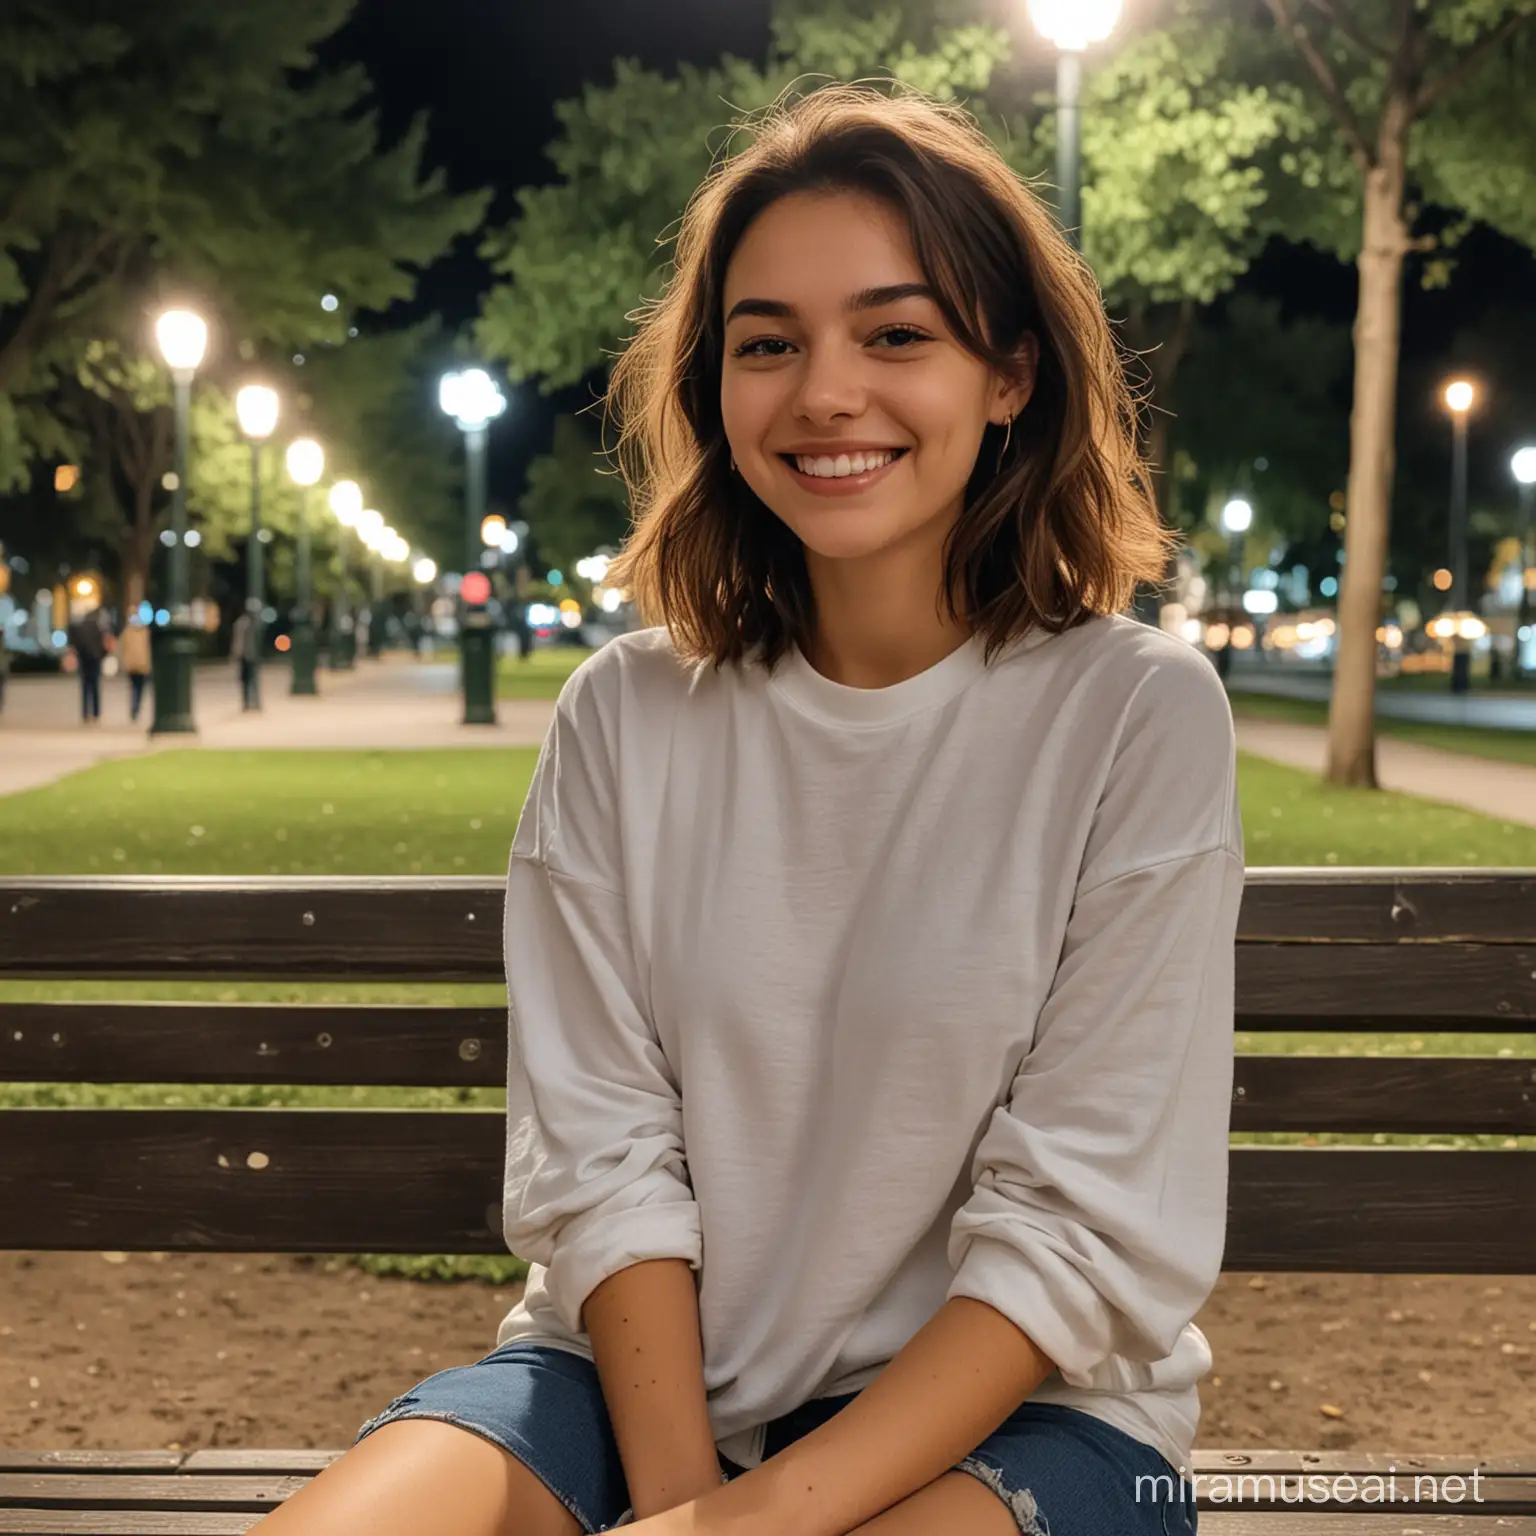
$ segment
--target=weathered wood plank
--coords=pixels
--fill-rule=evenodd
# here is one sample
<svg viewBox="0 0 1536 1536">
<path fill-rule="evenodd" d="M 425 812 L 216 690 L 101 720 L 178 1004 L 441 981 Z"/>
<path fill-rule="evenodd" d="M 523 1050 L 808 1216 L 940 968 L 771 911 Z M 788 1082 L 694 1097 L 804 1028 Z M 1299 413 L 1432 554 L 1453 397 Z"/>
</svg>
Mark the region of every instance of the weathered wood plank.
<svg viewBox="0 0 1536 1536">
<path fill-rule="evenodd" d="M 0 1002 L 0 1081 L 387 1086 L 502 1087 L 506 1077 L 507 1023 L 505 1007 L 218 1004 L 166 1002 Z"/>
<path fill-rule="evenodd" d="M 180 1508 L 216 1509 L 227 1513 L 268 1513 L 310 1479 L 264 1475 L 196 1476 L 60 1472 L 51 1474 L 0 1473 L 0 1508 L 85 1508 L 99 1510 L 172 1510 Z"/>
<path fill-rule="evenodd" d="M 338 879 L 35 877 L 0 880 L 0 975 L 414 977 L 479 981 L 500 976 L 501 882 L 478 878 Z M 1331 940 L 1415 948 L 1429 941 L 1536 947 L 1536 872 L 1266 869 L 1249 871 L 1238 933 L 1240 944 L 1300 944 Z M 79 933 L 90 932 L 93 944 L 82 954 Z"/>
<path fill-rule="evenodd" d="M 1536 1135 L 1536 1060 L 1509 1058 L 1355 1058 L 1242 1055 L 1236 1058 L 1231 1126 L 1234 1132 L 1437 1133 Z"/>
<path fill-rule="evenodd" d="M 1336 1029 L 1430 1028 L 1529 1031 L 1536 1027 L 1536 947 L 1456 943 L 1391 945 L 1335 944 L 1276 944 L 1243 942 L 1236 947 L 1237 1028 Z"/>
<path fill-rule="evenodd" d="M 265 1516 L 257 1513 L 222 1513 L 207 1511 L 99 1511 L 50 1509 L 33 1511 L 0 1507 L 0 1536 L 242 1536 Z"/>
<path fill-rule="evenodd" d="M 262 1252 L 504 1253 L 499 1207 L 506 1121 L 500 1111 L 282 1110 L 11 1110 L 0 1115 L 0 1243 L 10 1248 Z M 1527 1152 L 1237 1148 L 1231 1154 L 1227 1269 L 1536 1274 L 1536 1227 L 1528 1220 L 1533 1161 Z"/>
</svg>

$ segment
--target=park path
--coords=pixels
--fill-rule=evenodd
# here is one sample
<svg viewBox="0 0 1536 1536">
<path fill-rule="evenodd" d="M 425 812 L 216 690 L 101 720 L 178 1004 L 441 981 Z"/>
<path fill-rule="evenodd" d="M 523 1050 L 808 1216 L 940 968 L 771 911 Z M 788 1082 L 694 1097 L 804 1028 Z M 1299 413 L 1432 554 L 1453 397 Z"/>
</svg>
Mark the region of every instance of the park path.
<svg viewBox="0 0 1536 1536">
<path fill-rule="evenodd" d="M 298 698 L 289 695 L 289 668 L 274 663 L 263 670 L 261 711 L 244 713 L 231 668 L 199 667 L 194 684 L 195 735 L 148 736 L 153 703 L 147 699 L 137 726 L 128 720 L 128 685 L 124 678 L 104 680 L 102 721 L 88 726 L 79 722 L 78 686 L 72 678 L 24 677 L 10 679 L 4 713 L 0 715 L 0 796 L 43 785 L 105 760 L 176 749 L 269 750 L 500 748 L 541 745 L 554 706 L 545 700 L 500 700 L 496 726 L 464 726 L 460 721 L 456 663 L 391 656 L 344 673 L 320 672 L 318 696 Z"/>
<path fill-rule="evenodd" d="M 319 697 L 292 698 L 285 666 L 265 668 L 262 712 L 243 713 L 231 668 L 199 668 L 195 684 L 196 736 L 149 737 L 145 726 L 127 722 L 127 682 L 119 677 L 103 684 L 103 722 L 86 728 L 78 722 L 78 688 L 70 678 L 12 678 L 0 727 L 0 796 L 51 782 L 105 759 L 190 747 L 241 750 L 472 748 L 539 746 L 554 708 L 549 700 L 500 700 L 496 726 L 461 725 L 456 664 L 392 655 L 345 673 L 321 672 Z M 1536 768 L 1447 752 L 1389 738 L 1377 742 L 1378 773 L 1385 788 L 1467 808 L 1511 822 L 1536 826 Z M 1326 733 L 1322 728 L 1258 719 L 1237 721 L 1238 747 L 1259 756 L 1319 774 L 1326 759 Z"/>
<path fill-rule="evenodd" d="M 1536 768 L 1431 748 L 1378 735 L 1376 747 L 1378 781 L 1383 788 L 1463 807 L 1509 822 L 1536 826 Z M 1238 747 L 1247 753 L 1320 774 L 1326 765 L 1327 733 L 1324 728 L 1241 717 L 1236 722 Z"/>
</svg>

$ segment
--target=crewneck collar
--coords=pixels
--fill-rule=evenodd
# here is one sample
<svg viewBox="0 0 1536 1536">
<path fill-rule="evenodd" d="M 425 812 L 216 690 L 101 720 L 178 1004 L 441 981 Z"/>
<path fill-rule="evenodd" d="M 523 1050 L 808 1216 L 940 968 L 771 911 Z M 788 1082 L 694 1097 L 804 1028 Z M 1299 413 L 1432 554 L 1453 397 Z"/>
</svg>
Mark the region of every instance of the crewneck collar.
<svg viewBox="0 0 1536 1536">
<path fill-rule="evenodd" d="M 814 669 L 798 646 L 791 644 L 771 680 L 771 686 L 799 711 L 828 723 L 863 727 L 891 724 L 950 700 L 976 681 L 985 671 L 985 637 L 979 630 L 932 666 L 891 686 L 868 689 L 839 684 Z"/>
</svg>

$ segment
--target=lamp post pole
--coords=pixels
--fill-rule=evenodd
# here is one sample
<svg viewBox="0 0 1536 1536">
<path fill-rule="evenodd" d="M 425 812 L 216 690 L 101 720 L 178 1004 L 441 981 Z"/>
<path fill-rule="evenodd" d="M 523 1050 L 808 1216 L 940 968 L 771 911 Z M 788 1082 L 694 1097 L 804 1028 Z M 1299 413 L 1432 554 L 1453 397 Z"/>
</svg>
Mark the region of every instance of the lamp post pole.
<svg viewBox="0 0 1536 1536">
<path fill-rule="evenodd" d="M 349 670 L 354 666 L 356 645 L 355 627 L 350 604 L 349 538 L 363 509 L 362 491 L 355 481 L 343 480 L 333 485 L 329 494 L 329 504 L 338 524 L 337 551 L 337 586 L 331 609 L 331 630 L 328 648 L 331 670 Z"/>
<path fill-rule="evenodd" d="M 1074 249 L 1081 250 L 1081 118 L 1080 103 L 1083 69 L 1082 53 L 1064 48 L 1058 58 L 1057 116 L 1058 146 L 1057 174 L 1060 191 L 1060 214 L 1063 231 Z"/>
<path fill-rule="evenodd" d="M 1059 50 L 1057 77 L 1057 178 L 1060 200 L 1059 215 L 1063 233 L 1074 248 L 1081 250 L 1081 99 L 1084 51 L 1108 38 L 1119 23 L 1124 0 L 1028 0 L 1029 12 L 1038 31 Z"/>
<path fill-rule="evenodd" d="M 318 692 L 316 673 L 316 638 L 313 620 L 309 503 L 312 489 L 320 480 L 324 466 L 324 450 L 313 439 L 298 439 L 287 450 L 287 465 L 290 476 L 299 487 L 299 502 L 296 557 L 296 599 L 292 627 L 292 677 L 290 694 L 300 696 L 315 696 Z"/>
<path fill-rule="evenodd" d="M 1524 676 L 1522 631 L 1528 631 L 1533 621 L 1532 578 L 1536 571 L 1536 548 L 1533 544 L 1533 536 L 1536 532 L 1536 447 L 1523 447 L 1514 454 L 1511 467 L 1519 487 L 1520 507 L 1519 548 L 1519 586 L 1516 603 L 1512 672 L 1517 679 Z"/>
<path fill-rule="evenodd" d="M 1459 616 L 1469 611 L 1468 553 L 1467 549 L 1468 453 L 1468 417 L 1476 398 L 1476 390 L 1468 380 L 1454 380 L 1447 386 L 1444 397 L 1453 419 L 1452 476 L 1449 527 L 1449 559 L 1452 581 L 1450 596 L 1451 612 L 1458 616 L 1453 652 L 1450 686 L 1453 694 L 1466 694 L 1471 688 L 1471 642 L 1461 631 L 1463 627 Z"/>
<path fill-rule="evenodd" d="M 465 575 L 461 586 L 460 623 L 461 680 L 465 724 L 495 724 L 495 638 L 486 604 L 490 595 L 489 581 L 480 567 L 480 528 L 485 515 L 486 489 L 485 457 L 489 423 L 505 411 L 505 396 L 484 370 L 476 368 L 446 375 L 440 384 L 440 403 L 445 412 L 455 419 L 464 435 L 467 456 L 466 475 Z"/>
<path fill-rule="evenodd" d="M 192 694 L 196 641 L 191 628 L 190 577 L 186 489 L 188 475 L 191 384 L 207 344 L 207 323 L 190 311 L 169 311 L 161 316 L 155 327 L 160 350 L 171 370 L 174 386 L 175 464 L 172 491 L 172 515 L 167 566 L 169 625 L 156 631 L 153 658 L 154 680 L 154 711 L 150 734 L 195 733 Z"/>
<path fill-rule="evenodd" d="M 276 427 L 280 404 L 276 392 L 262 385 L 246 385 L 237 392 L 235 402 L 237 419 L 251 446 L 251 511 L 247 558 L 247 578 L 245 654 L 237 659 L 242 663 L 242 683 L 249 677 L 249 690 L 243 689 L 243 708 L 260 710 L 260 665 L 262 660 L 265 599 L 263 533 L 261 517 L 261 446 Z"/>
</svg>

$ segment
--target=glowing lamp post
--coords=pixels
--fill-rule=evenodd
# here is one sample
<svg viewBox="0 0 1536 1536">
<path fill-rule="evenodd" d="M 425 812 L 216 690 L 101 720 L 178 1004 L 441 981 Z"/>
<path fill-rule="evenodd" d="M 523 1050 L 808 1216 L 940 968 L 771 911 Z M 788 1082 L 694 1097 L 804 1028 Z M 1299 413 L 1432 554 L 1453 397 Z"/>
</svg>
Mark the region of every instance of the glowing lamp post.
<svg viewBox="0 0 1536 1536">
<path fill-rule="evenodd" d="M 464 435 L 467 457 L 465 576 L 461 591 L 460 618 L 461 676 L 465 724 L 495 724 L 494 643 L 490 616 L 484 606 L 489 594 L 489 582 L 471 582 L 471 576 L 480 576 L 481 526 L 486 520 L 485 452 L 489 425 L 505 411 L 506 399 L 486 370 L 475 368 L 444 375 L 440 385 L 440 407 L 455 420 Z"/>
<path fill-rule="evenodd" d="M 1453 456 L 1449 536 L 1451 577 L 1450 610 L 1457 613 L 1467 612 L 1469 602 L 1467 540 L 1468 417 L 1477 401 L 1477 390 L 1473 383 L 1465 379 L 1456 379 L 1447 384 L 1442 398 L 1453 419 Z M 1461 695 L 1471 690 L 1471 645 L 1458 628 L 1454 643 L 1450 691 Z"/>
<path fill-rule="evenodd" d="M 260 709 L 260 662 L 263 639 L 263 615 L 265 607 L 264 560 L 262 547 L 260 449 L 276 428 L 280 409 L 279 398 L 274 390 L 262 385 L 247 385 L 236 392 L 235 405 L 239 425 L 251 448 L 251 514 L 247 561 L 247 592 L 246 605 L 250 626 L 247 642 L 251 658 L 258 663 L 247 708 Z"/>
<path fill-rule="evenodd" d="M 1124 0 L 1029 0 L 1029 13 L 1039 33 L 1058 48 L 1058 182 L 1060 189 L 1060 217 L 1064 232 L 1075 248 L 1081 248 L 1081 165 L 1080 102 L 1083 71 L 1083 53 L 1091 46 L 1107 39 L 1119 24 Z"/>
<path fill-rule="evenodd" d="M 309 492 L 319 481 L 324 471 L 324 453 L 320 444 L 311 439 L 299 439 L 289 445 L 286 461 L 289 476 L 300 489 L 296 570 L 296 598 L 292 629 L 292 674 L 291 693 L 295 695 L 314 695 L 318 692 L 316 678 L 316 641 L 312 608 L 309 514 Z"/>
<path fill-rule="evenodd" d="M 1515 623 L 1514 672 L 1517 677 L 1523 674 L 1524 646 L 1531 643 L 1530 628 L 1533 622 L 1532 581 L 1536 571 L 1536 523 L 1533 519 L 1533 506 L 1536 502 L 1536 447 L 1523 447 L 1514 454 L 1511 463 L 1512 472 L 1520 488 L 1521 519 L 1520 538 L 1520 583 Z"/>
<path fill-rule="evenodd" d="M 355 628 L 350 609 L 348 531 L 355 529 L 365 505 L 361 488 L 352 480 L 342 480 L 333 485 L 329 494 L 329 506 L 340 528 L 337 544 L 338 575 L 336 592 L 331 611 L 331 633 L 329 645 L 329 663 L 332 671 L 351 669 L 355 662 Z"/>
<path fill-rule="evenodd" d="M 191 625 L 186 489 L 189 452 L 190 391 L 194 375 L 204 356 L 208 337 L 207 323 L 191 311 L 173 310 L 161 315 L 156 324 L 156 343 L 173 377 L 175 406 L 175 467 L 172 479 L 172 525 L 161 538 L 169 543 L 168 578 L 169 625 L 156 630 L 154 652 L 154 713 L 151 734 L 196 732 L 192 700 L 193 667 L 197 644 Z"/>
</svg>

